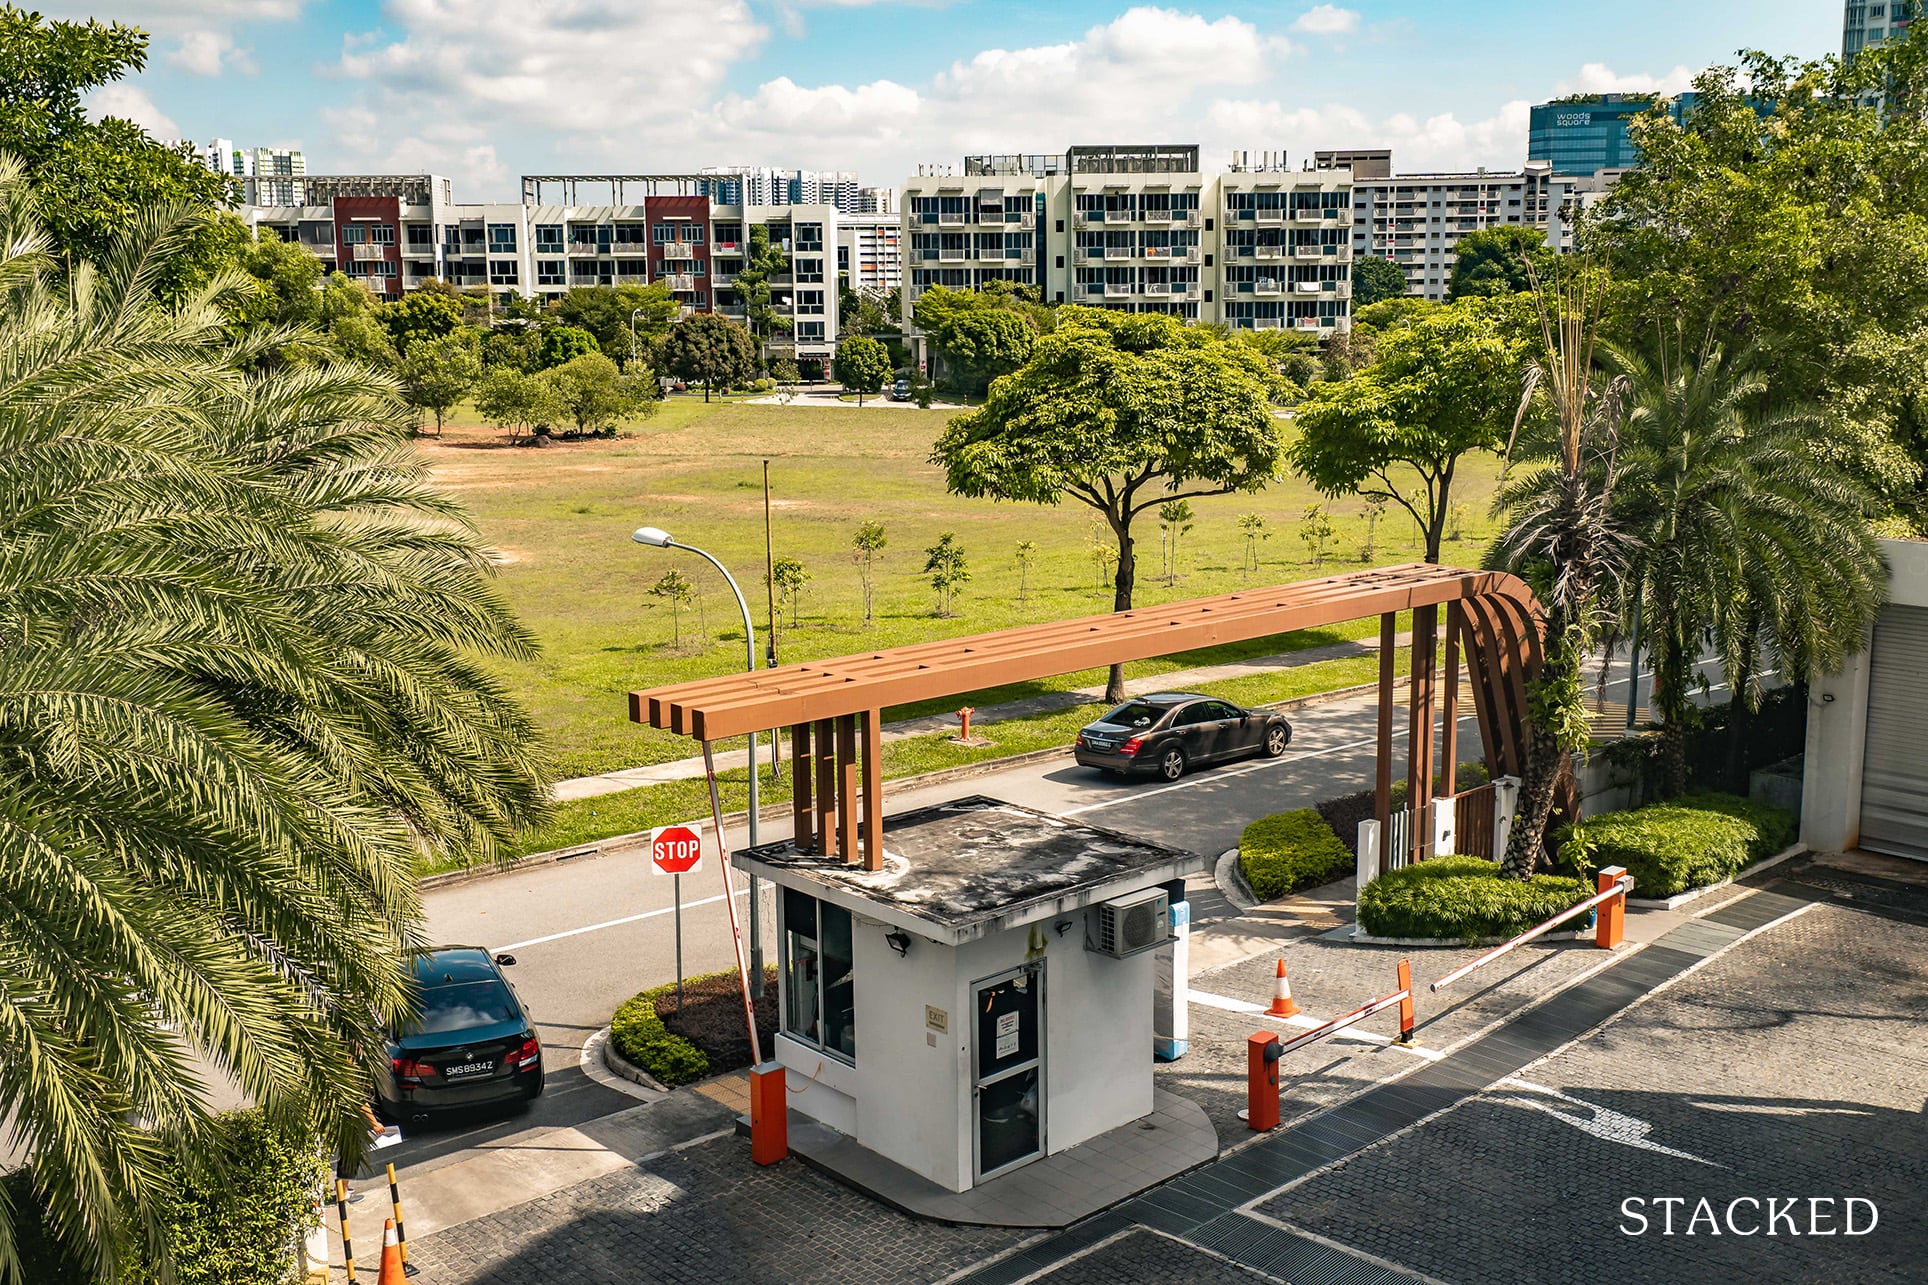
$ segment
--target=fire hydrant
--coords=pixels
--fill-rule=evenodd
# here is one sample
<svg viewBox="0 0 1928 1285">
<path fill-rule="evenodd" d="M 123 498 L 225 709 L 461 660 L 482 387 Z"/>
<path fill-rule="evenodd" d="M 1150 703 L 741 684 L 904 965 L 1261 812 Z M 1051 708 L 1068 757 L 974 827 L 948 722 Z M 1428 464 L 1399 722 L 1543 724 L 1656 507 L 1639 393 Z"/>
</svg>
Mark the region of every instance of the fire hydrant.
<svg viewBox="0 0 1928 1285">
<path fill-rule="evenodd" d="M 961 732 L 959 740 L 967 742 L 971 739 L 971 719 L 975 712 L 974 707 L 963 707 L 958 711 L 961 722 Z"/>
</svg>

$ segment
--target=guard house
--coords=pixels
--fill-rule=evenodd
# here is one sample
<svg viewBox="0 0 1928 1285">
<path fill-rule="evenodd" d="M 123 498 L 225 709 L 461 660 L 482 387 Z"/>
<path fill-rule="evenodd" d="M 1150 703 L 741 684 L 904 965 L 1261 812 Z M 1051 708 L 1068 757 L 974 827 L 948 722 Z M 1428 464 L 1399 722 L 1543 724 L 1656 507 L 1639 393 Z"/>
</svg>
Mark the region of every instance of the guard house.
<svg viewBox="0 0 1928 1285">
<path fill-rule="evenodd" d="M 737 867 L 778 884 L 781 1024 L 774 1048 L 792 1091 L 790 1105 L 882 1157 L 954 1193 L 1152 1114 L 1154 957 L 1170 938 L 1168 903 L 1205 860 L 1143 840 L 979 796 L 889 817 L 881 870 L 872 870 L 783 841 L 736 853 Z"/>
</svg>

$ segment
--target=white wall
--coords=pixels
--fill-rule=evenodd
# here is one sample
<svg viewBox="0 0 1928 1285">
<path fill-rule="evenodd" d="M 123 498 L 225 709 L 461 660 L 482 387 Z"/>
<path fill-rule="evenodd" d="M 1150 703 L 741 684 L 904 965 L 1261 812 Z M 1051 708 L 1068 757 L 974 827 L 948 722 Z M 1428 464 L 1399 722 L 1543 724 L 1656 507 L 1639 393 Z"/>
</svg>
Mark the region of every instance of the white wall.
<svg viewBox="0 0 1928 1285">
<path fill-rule="evenodd" d="M 1800 841 L 1817 851 L 1836 852 L 1852 849 L 1859 843 L 1862 778 L 1868 709 L 1870 660 L 1865 636 L 1862 649 L 1837 672 L 1819 677 L 1810 685 Z M 1928 607 L 1928 542 L 1885 540 L 1880 543 L 1891 567 L 1890 600 L 1894 605 Z M 1928 674 L 1928 657 L 1921 657 L 1920 669 Z"/>
<path fill-rule="evenodd" d="M 952 1190 L 968 1188 L 972 1164 L 969 1150 L 957 1156 L 960 1105 L 968 1111 L 969 1021 L 955 984 L 956 951 L 916 937 L 901 958 L 885 941 L 885 925 L 852 917 L 858 1012 L 858 1064 L 862 1073 L 854 1133 L 861 1144 Z M 945 1011 L 947 1030 L 940 1032 L 926 1026 L 926 1005 Z"/>
</svg>

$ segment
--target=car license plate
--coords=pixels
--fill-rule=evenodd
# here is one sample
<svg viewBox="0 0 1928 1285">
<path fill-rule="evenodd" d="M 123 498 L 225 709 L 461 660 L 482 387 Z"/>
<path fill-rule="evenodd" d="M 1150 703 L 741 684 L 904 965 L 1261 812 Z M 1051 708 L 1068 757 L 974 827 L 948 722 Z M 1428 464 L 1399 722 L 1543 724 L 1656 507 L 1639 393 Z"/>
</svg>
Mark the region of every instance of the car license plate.
<svg viewBox="0 0 1928 1285">
<path fill-rule="evenodd" d="M 442 1072 L 445 1079 L 452 1080 L 474 1078 L 489 1074 L 495 1069 L 496 1063 L 492 1060 L 477 1061 L 444 1067 Z"/>
<path fill-rule="evenodd" d="M 1086 740 L 1088 747 L 1098 750 L 1109 750 L 1114 748 L 1114 742 L 1109 739 L 1087 736 Z"/>
</svg>

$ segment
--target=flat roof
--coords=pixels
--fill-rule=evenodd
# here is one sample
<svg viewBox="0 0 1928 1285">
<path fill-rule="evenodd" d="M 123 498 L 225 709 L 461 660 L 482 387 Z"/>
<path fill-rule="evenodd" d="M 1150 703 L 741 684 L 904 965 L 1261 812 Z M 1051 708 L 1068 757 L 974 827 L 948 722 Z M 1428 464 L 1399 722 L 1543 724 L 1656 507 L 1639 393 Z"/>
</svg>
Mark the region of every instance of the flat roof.
<svg viewBox="0 0 1928 1285">
<path fill-rule="evenodd" d="M 1056 916 L 1133 891 L 1166 883 L 1205 869 L 1207 858 L 1129 835 L 979 795 L 921 808 L 887 818 L 885 867 L 876 873 L 834 857 L 799 851 L 791 839 L 733 853 L 738 867 L 927 939 L 953 945 Z"/>
</svg>

